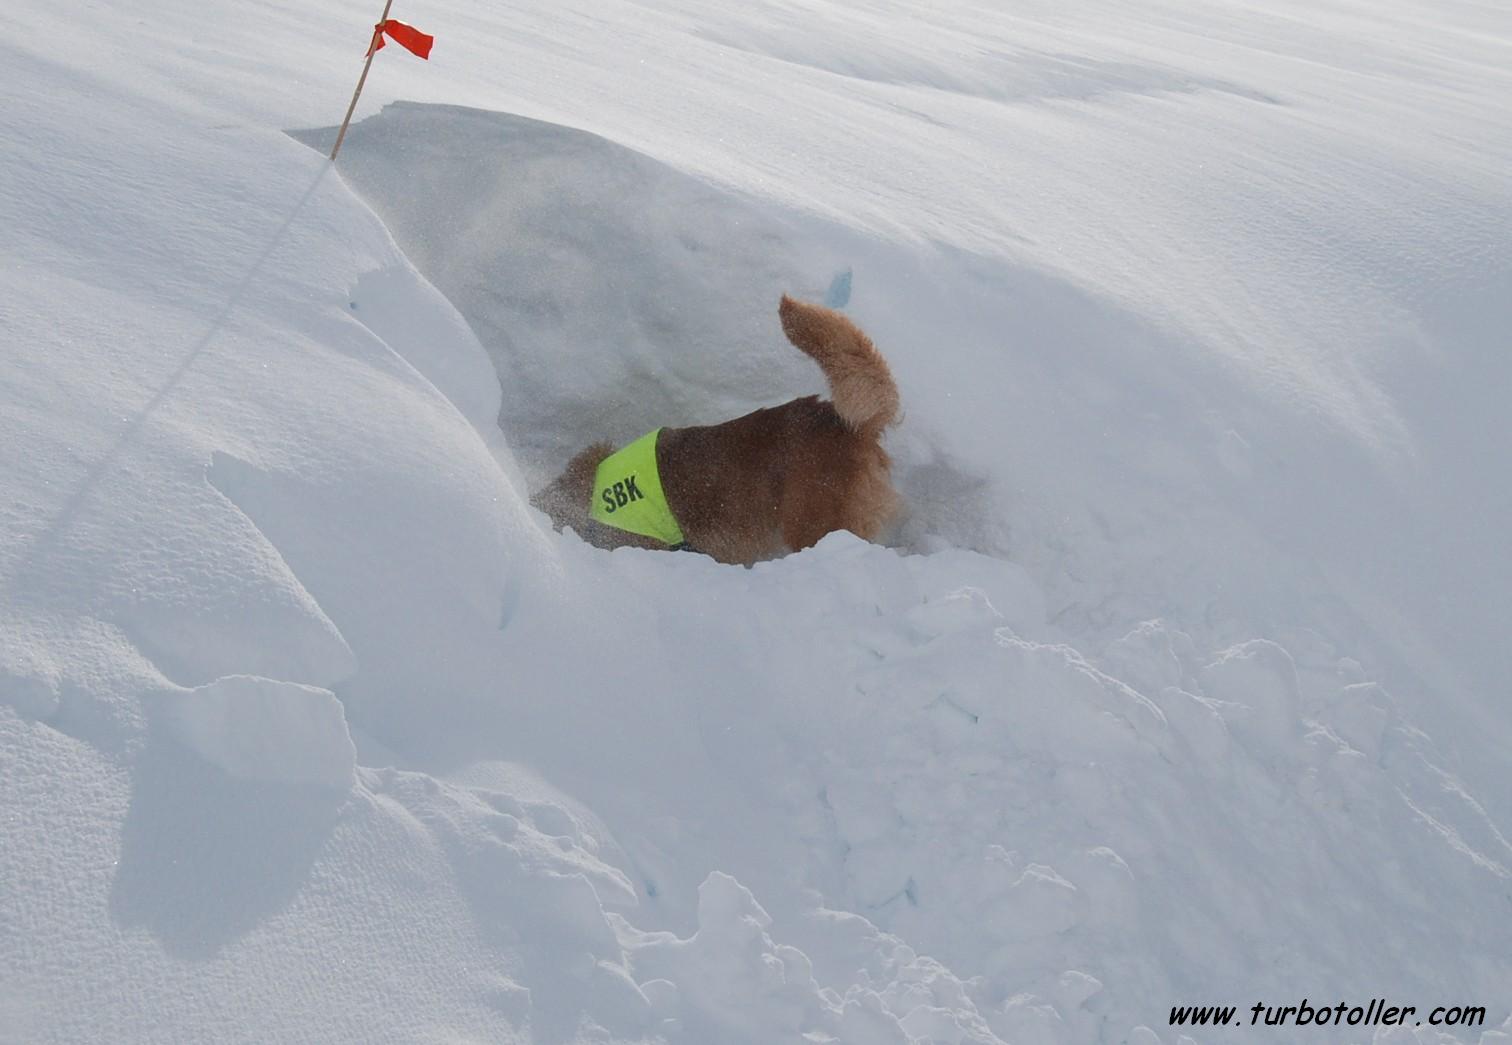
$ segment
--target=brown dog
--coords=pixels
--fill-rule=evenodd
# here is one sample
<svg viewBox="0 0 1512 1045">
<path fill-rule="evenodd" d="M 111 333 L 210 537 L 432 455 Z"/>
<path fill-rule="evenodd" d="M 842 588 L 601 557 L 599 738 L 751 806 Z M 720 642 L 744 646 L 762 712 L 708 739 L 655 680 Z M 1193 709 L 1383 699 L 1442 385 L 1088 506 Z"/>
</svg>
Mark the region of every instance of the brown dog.
<svg viewBox="0 0 1512 1045">
<path fill-rule="evenodd" d="M 881 432 L 898 417 L 899 397 L 887 364 L 863 332 L 840 312 L 783 297 L 779 312 L 789 342 L 818 362 L 830 386 L 830 402 L 811 395 L 711 426 L 662 429 L 654 444 L 655 464 L 666 503 L 688 547 L 726 563 L 747 564 L 811 546 L 828 533 L 843 529 L 872 540 L 893 514 L 899 500 L 890 483 L 890 459 L 879 443 Z M 561 476 L 531 499 L 559 527 L 572 526 L 584 539 L 600 547 L 633 546 L 665 549 L 669 543 L 608 525 L 589 516 L 594 496 L 608 493 L 596 489 L 595 473 L 614 449 L 600 442 L 576 454 Z"/>
</svg>

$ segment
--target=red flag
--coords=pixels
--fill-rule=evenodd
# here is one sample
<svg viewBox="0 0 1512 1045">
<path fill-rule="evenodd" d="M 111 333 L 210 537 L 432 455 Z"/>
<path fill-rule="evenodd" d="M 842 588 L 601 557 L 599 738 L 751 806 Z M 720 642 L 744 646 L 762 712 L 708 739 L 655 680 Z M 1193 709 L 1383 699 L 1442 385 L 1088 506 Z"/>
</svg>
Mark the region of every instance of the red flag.
<svg viewBox="0 0 1512 1045">
<path fill-rule="evenodd" d="M 384 34 L 419 57 L 427 60 L 435 39 L 407 24 L 396 20 L 390 19 L 376 25 L 370 54 L 385 47 Z"/>
</svg>

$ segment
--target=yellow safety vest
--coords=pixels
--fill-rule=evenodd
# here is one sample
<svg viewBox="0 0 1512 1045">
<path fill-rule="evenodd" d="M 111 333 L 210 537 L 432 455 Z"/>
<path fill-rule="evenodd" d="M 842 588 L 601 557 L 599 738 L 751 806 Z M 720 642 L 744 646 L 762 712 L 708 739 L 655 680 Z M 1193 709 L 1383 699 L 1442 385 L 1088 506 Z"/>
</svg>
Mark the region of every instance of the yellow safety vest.
<svg viewBox="0 0 1512 1045">
<path fill-rule="evenodd" d="M 652 538 L 671 546 L 685 544 L 684 535 L 667 502 L 661 483 L 656 457 L 656 446 L 661 429 L 657 428 L 604 459 L 597 467 L 590 505 L 590 517 L 599 523 L 628 532 Z"/>
</svg>

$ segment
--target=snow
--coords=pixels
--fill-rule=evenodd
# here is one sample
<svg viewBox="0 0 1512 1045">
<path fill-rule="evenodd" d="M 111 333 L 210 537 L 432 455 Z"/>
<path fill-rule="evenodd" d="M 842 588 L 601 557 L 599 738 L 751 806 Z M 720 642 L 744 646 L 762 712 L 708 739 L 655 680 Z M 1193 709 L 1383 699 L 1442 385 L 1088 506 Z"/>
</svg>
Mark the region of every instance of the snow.
<svg viewBox="0 0 1512 1045">
<path fill-rule="evenodd" d="M 227 676 L 177 696 L 163 713 L 169 733 L 207 762 L 233 776 L 347 790 L 354 785 L 355 752 L 339 700 L 328 690 L 251 676 Z"/>
<path fill-rule="evenodd" d="M 132 7 L 14 4 L 0 53 L 0 335 L 0 1041 L 1168 1042 L 1287 1037 L 1284 1030 L 1168 1027 L 1172 1005 L 1368 1002 L 1487 1006 L 1485 1027 L 1312 1031 L 1322 1041 L 1494 1043 L 1510 1036 L 1507 654 L 1512 496 L 1503 413 L 1512 289 L 1512 19 L 1487 4 L 1216 4 L 932 5 L 401 2 L 393 13 L 438 36 L 431 63 L 386 49 L 334 170 L 321 154 L 360 66 L 367 5 L 154 1 Z M 818 299 L 848 269 L 851 312 L 894 364 L 907 415 L 888 440 L 909 512 L 883 547 L 835 533 L 808 551 L 742 571 L 695 555 L 597 550 L 549 530 L 526 496 L 583 442 L 724 417 L 820 389 L 818 372 L 780 339 L 774 305 L 783 290 Z"/>
</svg>

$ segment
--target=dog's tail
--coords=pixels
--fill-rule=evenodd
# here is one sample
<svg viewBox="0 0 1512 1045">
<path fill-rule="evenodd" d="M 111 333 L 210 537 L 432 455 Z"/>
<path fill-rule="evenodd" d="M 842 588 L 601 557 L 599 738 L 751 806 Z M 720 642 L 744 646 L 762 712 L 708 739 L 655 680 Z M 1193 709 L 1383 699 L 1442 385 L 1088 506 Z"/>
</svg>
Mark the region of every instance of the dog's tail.
<svg viewBox="0 0 1512 1045">
<path fill-rule="evenodd" d="M 868 337 L 842 313 L 810 303 L 798 301 L 783 295 L 779 311 L 784 332 L 792 344 L 817 362 L 826 376 L 835 410 L 850 427 L 864 434 L 876 436 L 897 418 L 900 404 L 898 392 L 887 364 Z"/>
</svg>

